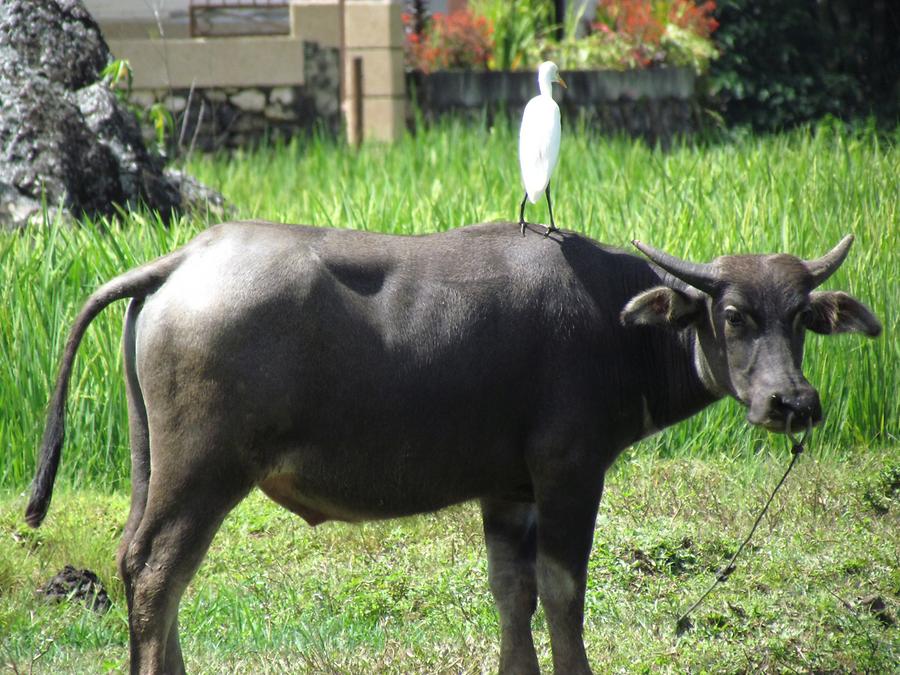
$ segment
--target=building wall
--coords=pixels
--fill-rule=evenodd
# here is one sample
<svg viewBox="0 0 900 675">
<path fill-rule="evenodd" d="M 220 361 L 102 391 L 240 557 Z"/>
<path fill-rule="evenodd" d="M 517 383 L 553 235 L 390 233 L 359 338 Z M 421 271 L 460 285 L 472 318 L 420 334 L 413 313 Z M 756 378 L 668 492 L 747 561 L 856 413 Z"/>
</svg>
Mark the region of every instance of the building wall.
<svg viewBox="0 0 900 675">
<path fill-rule="evenodd" d="M 162 18 L 168 18 L 187 15 L 189 0 L 83 0 L 85 6 L 98 22 L 102 24 L 104 20 L 122 20 L 155 22 L 155 9 Z"/>
</svg>

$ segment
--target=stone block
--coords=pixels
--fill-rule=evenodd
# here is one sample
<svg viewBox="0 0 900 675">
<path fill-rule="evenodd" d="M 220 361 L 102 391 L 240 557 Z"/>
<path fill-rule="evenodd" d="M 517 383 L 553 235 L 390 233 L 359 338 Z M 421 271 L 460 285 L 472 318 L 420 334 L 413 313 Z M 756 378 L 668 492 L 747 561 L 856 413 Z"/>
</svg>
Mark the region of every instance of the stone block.
<svg viewBox="0 0 900 675">
<path fill-rule="evenodd" d="M 223 39 L 169 39 L 162 43 L 157 40 L 110 40 L 110 47 L 117 57 L 128 59 L 133 68 L 134 88 L 188 88 L 192 86 L 200 88 L 215 87 L 286 86 L 303 84 L 303 55 L 302 42 L 287 36 L 269 37 L 246 36 Z"/>
<path fill-rule="evenodd" d="M 140 108 L 147 109 L 157 102 L 158 98 L 153 90 L 132 90 L 130 97 L 130 102 Z"/>
<path fill-rule="evenodd" d="M 346 2 L 345 37 L 347 48 L 372 47 L 392 48 L 403 47 L 404 37 L 401 15 L 403 8 L 403 3 L 396 0 L 360 0 Z"/>
<path fill-rule="evenodd" d="M 264 113 L 267 120 L 276 121 L 291 121 L 296 119 L 295 113 L 289 109 L 285 109 L 281 104 L 270 104 L 265 109 Z"/>
<path fill-rule="evenodd" d="M 293 88 L 287 87 L 274 87 L 269 94 L 269 102 L 285 106 L 290 106 L 294 104 L 295 96 Z"/>
<path fill-rule="evenodd" d="M 187 102 L 185 97 L 178 95 L 169 95 L 163 102 L 164 106 L 172 113 L 180 113 L 185 109 Z"/>
<path fill-rule="evenodd" d="M 209 88 L 202 91 L 203 96 L 209 103 L 224 103 L 228 98 L 225 91 L 215 88 Z"/>
<path fill-rule="evenodd" d="M 241 110 L 251 112 L 262 112 L 266 106 L 266 96 L 259 89 L 246 89 L 230 97 L 230 102 L 235 106 Z"/>
</svg>

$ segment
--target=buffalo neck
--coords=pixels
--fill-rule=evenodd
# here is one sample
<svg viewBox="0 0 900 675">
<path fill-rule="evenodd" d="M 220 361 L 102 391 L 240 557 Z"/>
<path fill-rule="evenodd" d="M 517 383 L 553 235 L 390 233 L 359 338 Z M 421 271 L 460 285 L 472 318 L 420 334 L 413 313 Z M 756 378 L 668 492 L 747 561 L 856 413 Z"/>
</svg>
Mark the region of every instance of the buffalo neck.
<svg viewBox="0 0 900 675">
<path fill-rule="evenodd" d="M 615 321 L 610 333 L 599 329 L 605 337 L 596 344 L 597 360 L 604 364 L 600 379 L 605 390 L 598 398 L 606 408 L 604 415 L 615 446 L 622 448 L 692 416 L 720 398 L 721 394 L 708 390 L 698 372 L 698 343 L 694 326 L 679 329 L 659 326 L 641 326 L 623 327 L 618 321 L 618 313 L 633 296 L 661 284 L 684 291 L 684 285 L 653 265 L 628 255 L 606 259 L 605 273 L 600 273 L 596 279 L 595 293 L 606 293 L 602 297 L 595 295 L 599 303 L 615 313 L 615 319 L 608 315 L 604 322 L 608 326 Z M 609 280 L 613 274 L 617 277 L 614 283 Z"/>
<path fill-rule="evenodd" d="M 653 333 L 652 341 L 653 347 L 648 355 L 652 366 L 642 372 L 653 374 L 645 386 L 650 395 L 648 402 L 649 413 L 657 429 L 660 430 L 693 416 L 722 397 L 721 393 L 712 390 L 705 385 L 700 372 L 704 361 L 700 352 L 700 345 L 695 327 L 690 325 L 680 330 L 658 327 L 649 328 Z M 683 291 L 687 290 L 686 285 L 670 275 L 659 270 L 661 284 Z"/>
</svg>

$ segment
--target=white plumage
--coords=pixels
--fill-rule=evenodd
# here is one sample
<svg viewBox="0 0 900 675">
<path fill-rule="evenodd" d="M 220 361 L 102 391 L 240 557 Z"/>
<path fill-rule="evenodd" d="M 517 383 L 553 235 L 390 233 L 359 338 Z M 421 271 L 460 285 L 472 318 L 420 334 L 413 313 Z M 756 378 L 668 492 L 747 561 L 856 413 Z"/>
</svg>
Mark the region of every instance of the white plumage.
<svg viewBox="0 0 900 675">
<path fill-rule="evenodd" d="M 549 183 L 558 159 L 561 135 L 560 114 L 559 108 L 552 96 L 552 82 L 559 82 L 562 86 L 566 86 L 559 74 L 557 65 L 549 61 L 541 64 L 538 71 L 539 95 L 531 99 L 526 106 L 523 115 L 519 138 L 519 159 L 522 178 L 526 193 L 520 208 L 520 226 L 524 235 L 524 209 L 526 199 L 532 203 L 536 203 L 546 191 L 550 213 L 551 224 L 546 233 L 556 229 L 553 219 L 549 188 Z"/>
<path fill-rule="evenodd" d="M 540 95 L 531 99 L 524 110 L 519 140 L 519 156 L 522 178 L 529 201 L 534 204 L 542 197 L 558 160 L 561 132 L 559 105 L 549 96 Z"/>
</svg>

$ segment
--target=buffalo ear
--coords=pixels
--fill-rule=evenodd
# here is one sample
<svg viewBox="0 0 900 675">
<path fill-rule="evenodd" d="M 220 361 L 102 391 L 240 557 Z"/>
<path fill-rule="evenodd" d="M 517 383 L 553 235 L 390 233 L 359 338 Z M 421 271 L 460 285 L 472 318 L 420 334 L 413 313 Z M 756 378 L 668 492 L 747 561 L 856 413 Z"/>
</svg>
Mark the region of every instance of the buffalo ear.
<svg viewBox="0 0 900 675">
<path fill-rule="evenodd" d="M 849 294 L 839 291 L 826 291 L 810 293 L 810 315 L 806 323 L 807 328 L 817 333 L 824 334 L 855 332 L 862 333 L 870 337 L 876 337 L 881 333 L 882 327 L 877 317 L 863 304 Z"/>
<path fill-rule="evenodd" d="M 623 326 L 644 325 L 659 325 L 679 329 L 684 328 L 697 318 L 704 309 L 704 302 L 698 297 L 694 297 L 683 292 L 664 286 L 659 286 L 643 292 L 632 298 L 626 305 L 619 316 Z"/>
</svg>

